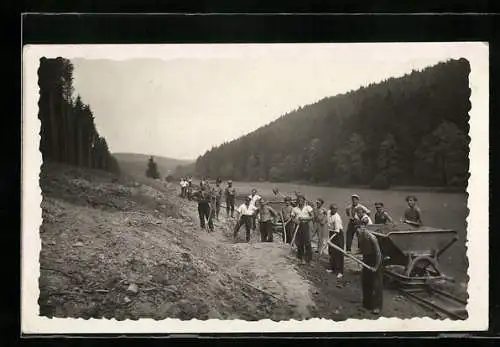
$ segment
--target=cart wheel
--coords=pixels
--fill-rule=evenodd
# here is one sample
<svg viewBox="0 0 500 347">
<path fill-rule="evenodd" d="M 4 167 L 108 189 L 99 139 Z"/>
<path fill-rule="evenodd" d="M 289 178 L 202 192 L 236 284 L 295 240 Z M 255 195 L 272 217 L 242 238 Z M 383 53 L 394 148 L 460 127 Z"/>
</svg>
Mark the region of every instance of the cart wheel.
<svg viewBox="0 0 500 347">
<path fill-rule="evenodd" d="M 437 275 L 437 276 L 441 275 L 441 271 L 439 271 L 438 265 L 436 260 L 430 257 L 426 256 L 421 256 L 413 259 L 406 271 L 406 275 L 410 277 L 427 277 L 433 275 Z"/>
</svg>

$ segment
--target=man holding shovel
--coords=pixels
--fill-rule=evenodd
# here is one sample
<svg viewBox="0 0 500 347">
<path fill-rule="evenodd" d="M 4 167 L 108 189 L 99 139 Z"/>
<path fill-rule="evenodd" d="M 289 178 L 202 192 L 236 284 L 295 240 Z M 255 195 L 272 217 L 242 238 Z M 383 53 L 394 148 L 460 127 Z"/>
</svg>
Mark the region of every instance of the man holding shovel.
<svg viewBox="0 0 500 347">
<path fill-rule="evenodd" d="M 329 232 L 329 241 L 340 248 L 344 250 L 344 234 L 342 222 L 341 218 L 338 212 L 337 204 L 331 204 L 327 216 L 327 224 Z M 335 274 L 339 280 L 343 277 L 344 267 L 344 254 L 337 250 L 328 243 L 328 249 L 330 264 L 330 268 L 326 271 Z"/>
<path fill-rule="evenodd" d="M 312 250 L 309 227 L 311 222 L 313 218 L 313 208 L 305 203 L 306 199 L 303 195 L 299 195 L 297 201 L 297 207 L 293 208 L 291 214 L 293 219 L 297 226 L 295 231 L 296 235 L 297 249 L 297 255 L 300 265 L 310 264 L 312 257 Z"/>
<path fill-rule="evenodd" d="M 291 198 L 287 196 L 284 200 L 285 201 L 285 205 L 282 209 L 281 213 L 284 225 L 284 241 L 289 244 L 291 243 L 295 226 L 291 215 L 293 207 L 291 205 Z"/>
<path fill-rule="evenodd" d="M 209 232 L 214 232 L 213 219 L 213 215 L 212 196 L 210 188 L 204 184 L 200 184 L 200 190 L 197 195 L 198 205 L 198 210 L 200 221 L 200 225 L 202 229 L 205 229 L 206 224 L 205 219 L 208 221 Z"/>
</svg>

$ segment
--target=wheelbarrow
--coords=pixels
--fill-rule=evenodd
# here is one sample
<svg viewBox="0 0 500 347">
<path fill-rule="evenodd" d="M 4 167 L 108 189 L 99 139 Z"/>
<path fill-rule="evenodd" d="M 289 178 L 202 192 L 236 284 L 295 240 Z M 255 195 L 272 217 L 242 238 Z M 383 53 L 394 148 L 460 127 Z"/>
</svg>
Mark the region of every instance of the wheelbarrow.
<svg viewBox="0 0 500 347">
<path fill-rule="evenodd" d="M 458 240 L 458 233 L 454 230 L 423 226 L 419 227 L 407 224 L 379 225 L 374 224 L 363 226 L 364 230 L 375 236 L 377 245 L 380 250 L 380 258 L 375 266 L 369 266 L 340 247 L 333 244 L 330 238 L 324 247 L 330 246 L 364 267 L 374 272 L 381 265 L 386 276 L 405 286 L 425 285 L 434 280 L 449 279 L 440 269 L 439 260 L 440 256 Z"/>
<path fill-rule="evenodd" d="M 381 225 L 374 224 L 364 227 L 377 238 L 382 254 L 382 263 L 385 275 L 403 285 L 424 285 L 433 280 L 450 279 L 441 270 L 439 263 L 440 256 L 454 244 L 458 239 L 458 234 L 455 230 L 422 226 L 419 227 L 407 224 Z"/>
</svg>

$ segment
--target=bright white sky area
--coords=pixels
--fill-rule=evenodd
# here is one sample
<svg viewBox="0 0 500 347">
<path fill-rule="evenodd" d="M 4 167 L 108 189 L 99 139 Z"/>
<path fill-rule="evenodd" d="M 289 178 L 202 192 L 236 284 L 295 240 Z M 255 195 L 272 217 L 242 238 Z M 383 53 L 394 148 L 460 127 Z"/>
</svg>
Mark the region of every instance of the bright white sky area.
<svg viewBox="0 0 500 347">
<path fill-rule="evenodd" d="M 75 94 L 80 94 L 84 103 L 89 104 L 94 114 L 98 131 L 106 138 L 112 152 L 142 153 L 181 159 L 195 159 L 213 146 L 238 138 L 274 120 L 287 112 L 322 99 L 392 77 L 398 77 L 417 69 L 421 69 L 454 58 L 467 57 L 467 45 L 431 43 L 394 44 L 220 45 L 164 45 L 141 49 L 141 46 L 107 50 L 100 54 L 85 54 L 83 58 L 73 58 Z"/>
</svg>

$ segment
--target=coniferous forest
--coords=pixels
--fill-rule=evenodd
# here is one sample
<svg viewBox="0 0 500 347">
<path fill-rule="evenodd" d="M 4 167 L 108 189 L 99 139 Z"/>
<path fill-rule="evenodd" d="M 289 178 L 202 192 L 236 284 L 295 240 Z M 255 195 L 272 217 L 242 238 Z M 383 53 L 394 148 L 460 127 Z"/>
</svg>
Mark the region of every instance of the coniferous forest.
<svg viewBox="0 0 500 347">
<path fill-rule="evenodd" d="M 79 95 L 74 98 L 73 81 L 73 66 L 70 60 L 59 57 L 55 59 L 41 58 L 38 72 L 40 93 L 39 104 L 39 118 L 41 122 L 41 136 L 40 149 L 44 161 L 50 161 L 64 163 L 77 166 L 104 170 L 116 173 L 120 171 L 118 163 L 110 152 L 106 141 L 98 132 L 95 126 L 93 113 L 89 105 L 84 104 Z"/>
<path fill-rule="evenodd" d="M 195 170 L 198 175 L 226 179 L 254 181 L 258 180 L 279 182 L 296 181 L 337 185 L 369 185 L 374 188 L 384 189 L 394 185 L 414 185 L 464 188 L 467 184 L 469 163 L 468 156 L 468 113 L 471 107 L 468 77 L 471 68 L 467 60 L 459 59 L 440 63 L 420 71 L 414 71 L 400 78 L 393 78 L 343 94 L 325 98 L 316 103 L 299 108 L 282 116 L 273 122 L 235 140 L 213 148 L 198 158 L 195 164 Z"/>
</svg>

